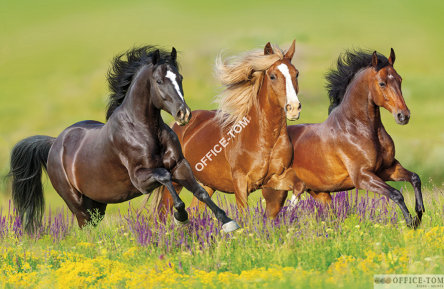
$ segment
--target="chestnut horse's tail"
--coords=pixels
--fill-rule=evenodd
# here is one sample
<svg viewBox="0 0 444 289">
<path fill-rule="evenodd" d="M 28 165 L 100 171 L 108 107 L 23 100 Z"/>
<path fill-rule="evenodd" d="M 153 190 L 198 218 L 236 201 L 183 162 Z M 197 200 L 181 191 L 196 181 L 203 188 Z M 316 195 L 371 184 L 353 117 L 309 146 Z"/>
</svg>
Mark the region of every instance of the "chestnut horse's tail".
<svg viewBox="0 0 444 289">
<path fill-rule="evenodd" d="M 158 210 L 163 199 L 163 193 L 165 186 L 161 185 L 161 186 L 157 188 L 152 192 L 149 194 L 145 195 L 144 199 L 142 200 L 141 205 L 136 213 L 140 214 L 145 207 L 151 197 L 153 197 L 153 199 L 148 209 L 149 214 L 156 212 Z"/>
<path fill-rule="evenodd" d="M 18 213 L 25 230 L 29 232 L 33 232 L 35 228 L 40 226 L 45 207 L 44 206 L 44 201 L 42 179 L 42 167 L 46 172 L 47 166 L 47 161 L 50 149 L 56 139 L 52 137 L 37 135 L 22 140 L 15 145 L 12 151 L 10 161 L 10 170 L 6 178 L 12 178 L 12 198 L 14 206 Z"/>
</svg>

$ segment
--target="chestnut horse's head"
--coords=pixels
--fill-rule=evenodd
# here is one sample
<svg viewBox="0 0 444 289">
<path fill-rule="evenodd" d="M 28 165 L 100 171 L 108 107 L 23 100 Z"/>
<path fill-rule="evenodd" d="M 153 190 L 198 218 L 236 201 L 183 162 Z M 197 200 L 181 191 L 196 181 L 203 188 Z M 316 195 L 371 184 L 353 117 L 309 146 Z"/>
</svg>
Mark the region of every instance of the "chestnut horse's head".
<svg viewBox="0 0 444 289">
<path fill-rule="evenodd" d="M 410 111 L 407 107 L 402 94 L 401 87 L 402 78 L 396 71 L 393 66 L 395 61 L 395 54 L 393 49 L 391 49 L 391 53 L 386 66 L 378 70 L 378 59 L 376 51 L 372 54 L 372 64 L 373 70 L 370 79 L 370 89 L 371 95 L 375 104 L 388 110 L 393 116 L 398 124 L 403 125 L 408 124 L 410 117 Z"/>
<path fill-rule="evenodd" d="M 177 124 L 182 126 L 187 124 L 191 118 L 191 112 L 184 99 L 183 95 L 182 80 L 183 78 L 174 65 L 166 61 L 162 61 L 160 55 L 159 50 L 156 50 L 152 57 L 153 68 L 150 81 L 150 89 L 151 99 L 156 108 L 164 110 L 173 116 Z M 170 59 L 174 63 L 178 54 L 173 46 Z"/>
<path fill-rule="evenodd" d="M 282 59 L 277 61 L 266 71 L 269 85 L 274 93 L 270 94 L 271 100 L 281 107 L 285 110 L 287 119 L 292 121 L 299 119 L 301 108 L 301 104 L 298 99 L 297 94 L 299 92 L 298 79 L 299 72 L 291 63 L 295 50 L 295 40 Z M 267 55 L 274 54 L 272 46 L 268 43 L 267 43 L 264 50 L 264 54 Z"/>
</svg>

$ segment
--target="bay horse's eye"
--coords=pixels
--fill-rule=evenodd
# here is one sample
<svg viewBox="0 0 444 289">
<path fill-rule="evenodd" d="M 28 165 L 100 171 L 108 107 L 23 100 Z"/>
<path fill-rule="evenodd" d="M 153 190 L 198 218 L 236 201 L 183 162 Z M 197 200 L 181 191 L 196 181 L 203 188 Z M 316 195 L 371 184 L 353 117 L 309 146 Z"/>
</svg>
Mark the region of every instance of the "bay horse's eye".
<svg viewBox="0 0 444 289">
<path fill-rule="evenodd" d="M 381 82 L 379 83 L 380 87 L 384 87 L 387 85 L 385 83 Z"/>
<path fill-rule="evenodd" d="M 155 81 L 159 84 L 161 84 L 163 82 L 160 80 Z"/>
<path fill-rule="evenodd" d="M 276 78 L 274 74 L 271 74 L 270 77 L 271 80 L 275 80 Z"/>
</svg>

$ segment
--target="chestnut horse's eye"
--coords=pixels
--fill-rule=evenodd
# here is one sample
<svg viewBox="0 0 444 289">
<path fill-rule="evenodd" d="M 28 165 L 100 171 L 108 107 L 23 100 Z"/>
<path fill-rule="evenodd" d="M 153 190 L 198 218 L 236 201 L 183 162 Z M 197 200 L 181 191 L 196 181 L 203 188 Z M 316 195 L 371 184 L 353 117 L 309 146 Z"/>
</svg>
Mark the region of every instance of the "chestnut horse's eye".
<svg viewBox="0 0 444 289">
<path fill-rule="evenodd" d="M 275 80 L 276 78 L 274 74 L 271 74 L 270 77 L 271 80 Z"/>
<path fill-rule="evenodd" d="M 387 85 L 385 83 L 381 82 L 379 83 L 380 87 L 384 87 Z"/>
<path fill-rule="evenodd" d="M 299 71 L 296 76 L 297 79 L 299 75 Z"/>
</svg>

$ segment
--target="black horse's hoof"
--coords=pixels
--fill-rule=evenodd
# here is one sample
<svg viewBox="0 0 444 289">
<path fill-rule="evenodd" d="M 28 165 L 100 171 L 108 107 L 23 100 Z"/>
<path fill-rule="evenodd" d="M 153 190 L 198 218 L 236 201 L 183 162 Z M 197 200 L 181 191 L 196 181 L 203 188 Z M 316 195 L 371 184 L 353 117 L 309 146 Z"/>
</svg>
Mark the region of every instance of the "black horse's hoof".
<svg viewBox="0 0 444 289">
<path fill-rule="evenodd" d="M 180 226 L 189 223 L 188 214 L 186 211 L 184 211 L 180 213 L 178 212 L 174 212 L 173 217 L 175 224 Z"/>
<path fill-rule="evenodd" d="M 232 220 L 233 221 L 230 221 L 224 224 L 223 225 L 222 227 L 225 233 L 229 233 L 237 230 L 241 228 L 240 227 L 236 222 Z"/>
</svg>

